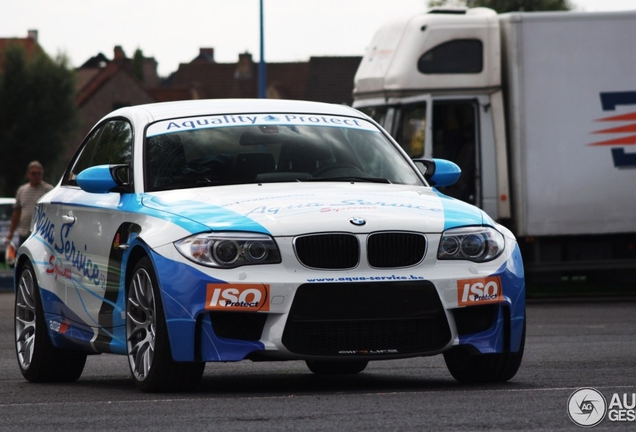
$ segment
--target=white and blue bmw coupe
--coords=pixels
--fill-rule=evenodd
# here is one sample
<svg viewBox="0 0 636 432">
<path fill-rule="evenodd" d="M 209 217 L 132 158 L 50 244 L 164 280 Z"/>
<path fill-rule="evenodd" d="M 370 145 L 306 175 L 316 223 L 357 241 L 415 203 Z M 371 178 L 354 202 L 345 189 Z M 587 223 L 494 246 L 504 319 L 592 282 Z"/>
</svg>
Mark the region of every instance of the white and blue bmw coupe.
<svg viewBox="0 0 636 432">
<path fill-rule="evenodd" d="M 525 285 L 521 257 L 514 235 L 478 208 L 443 195 L 435 188 L 455 183 L 461 172 L 455 163 L 437 159 L 410 160 L 398 144 L 369 117 L 350 107 L 308 102 L 248 99 L 183 101 L 121 108 L 102 119 L 84 140 L 56 187 L 38 202 L 30 238 L 20 247 L 16 265 L 15 342 L 18 362 L 24 377 L 31 382 L 78 380 L 89 354 L 108 353 L 127 355 L 134 383 L 143 391 L 182 391 L 194 389 L 201 380 L 206 362 L 302 360 L 316 374 L 351 374 L 361 372 L 371 361 L 443 354 L 451 375 L 460 382 L 502 382 L 514 377 L 522 360 L 525 336 Z"/>
</svg>

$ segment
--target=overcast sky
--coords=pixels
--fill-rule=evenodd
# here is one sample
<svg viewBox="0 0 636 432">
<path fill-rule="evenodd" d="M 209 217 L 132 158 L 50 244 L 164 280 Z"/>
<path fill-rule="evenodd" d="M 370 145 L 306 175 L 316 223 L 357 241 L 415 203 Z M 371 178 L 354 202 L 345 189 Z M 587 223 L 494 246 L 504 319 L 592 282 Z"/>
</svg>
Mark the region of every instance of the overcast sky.
<svg viewBox="0 0 636 432">
<path fill-rule="evenodd" d="M 225 63 L 236 62 L 240 53 L 251 52 L 255 61 L 260 60 L 259 11 L 260 0 L 181 0 L 170 2 L 155 0 L 22 0 L 9 2 L 4 8 L 10 12 L 0 15 L 0 37 L 26 37 L 29 30 L 38 30 L 40 44 L 49 55 L 54 56 L 63 53 L 68 56 L 71 66 L 76 67 L 100 52 L 112 59 L 115 45 L 121 46 L 130 58 L 139 47 L 145 55 L 156 59 L 160 76 L 166 76 L 175 71 L 180 63 L 187 63 L 197 56 L 201 47 L 214 48 L 216 61 Z M 361 56 L 377 28 L 388 19 L 426 10 L 427 0 L 264 0 L 265 60 L 273 62 L 296 61 L 307 61 L 310 56 Z M 636 10 L 636 0 L 571 0 L 577 9 L 588 11 Z"/>
</svg>

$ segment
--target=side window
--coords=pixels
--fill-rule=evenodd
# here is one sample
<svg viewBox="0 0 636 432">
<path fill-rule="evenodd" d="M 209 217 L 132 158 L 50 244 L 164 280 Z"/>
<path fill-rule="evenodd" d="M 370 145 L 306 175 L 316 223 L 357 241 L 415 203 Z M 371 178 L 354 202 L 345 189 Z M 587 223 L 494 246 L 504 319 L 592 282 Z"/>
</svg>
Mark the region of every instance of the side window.
<svg viewBox="0 0 636 432">
<path fill-rule="evenodd" d="M 86 140 L 79 153 L 76 157 L 71 168 L 67 172 L 64 177 L 62 184 L 64 185 L 77 186 L 76 179 L 77 174 L 90 166 L 90 162 L 94 153 L 101 134 L 104 128 L 105 127 L 101 127 L 94 131 Z"/>
<path fill-rule="evenodd" d="M 130 164 L 132 159 L 132 128 L 128 122 L 122 120 L 110 121 L 105 127 L 100 138 L 91 162 L 91 166 L 107 164 Z"/>
<path fill-rule="evenodd" d="M 426 130 L 426 106 L 423 102 L 422 104 L 404 106 L 399 119 L 394 137 L 411 158 L 420 157 L 424 154 Z"/>
<path fill-rule="evenodd" d="M 482 72 L 483 68 L 483 45 L 481 41 L 477 39 L 461 39 L 447 42 L 439 45 L 433 48 L 422 55 L 418 61 L 417 65 L 419 72 L 426 74 L 445 74 L 462 73 L 466 74 L 470 73 L 474 74 Z"/>
<path fill-rule="evenodd" d="M 433 103 L 433 157 L 450 160 L 456 163 L 461 168 L 462 174 L 456 184 L 439 189 L 445 194 L 473 204 L 478 204 L 477 183 L 477 118 L 478 112 L 476 103 L 472 101 L 442 101 Z"/>
<path fill-rule="evenodd" d="M 388 107 L 384 106 L 378 107 L 371 107 L 357 108 L 372 118 L 381 125 L 385 126 L 385 122 L 387 115 Z"/>
<path fill-rule="evenodd" d="M 84 145 L 72 166 L 65 176 L 64 185 L 76 186 L 76 177 L 84 169 L 94 166 L 108 164 L 124 164 L 131 165 L 133 140 L 132 128 L 130 124 L 123 120 L 112 120 L 101 127 L 88 137 Z"/>
</svg>

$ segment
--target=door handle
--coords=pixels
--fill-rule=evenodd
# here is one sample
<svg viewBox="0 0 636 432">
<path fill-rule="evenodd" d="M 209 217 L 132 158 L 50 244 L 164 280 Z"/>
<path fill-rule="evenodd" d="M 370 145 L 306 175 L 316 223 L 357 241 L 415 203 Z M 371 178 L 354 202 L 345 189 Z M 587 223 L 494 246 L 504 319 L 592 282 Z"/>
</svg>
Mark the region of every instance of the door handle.
<svg viewBox="0 0 636 432">
<path fill-rule="evenodd" d="M 74 216 L 70 215 L 63 215 L 62 218 L 62 222 L 65 226 L 66 225 L 70 224 L 71 225 L 75 223 L 76 222 L 76 218 Z"/>
</svg>

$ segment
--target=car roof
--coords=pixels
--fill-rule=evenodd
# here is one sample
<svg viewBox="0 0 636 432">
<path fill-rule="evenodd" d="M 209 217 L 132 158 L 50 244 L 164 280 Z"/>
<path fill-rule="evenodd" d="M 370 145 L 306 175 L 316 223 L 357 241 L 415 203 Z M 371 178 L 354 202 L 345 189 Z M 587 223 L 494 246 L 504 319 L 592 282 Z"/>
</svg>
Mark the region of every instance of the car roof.
<svg viewBox="0 0 636 432">
<path fill-rule="evenodd" d="M 318 102 L 275 99 L 204 99 L 202 100 L 190 100 L 154 103 L 121 108 L 107 115 L 106 117 L 127 116 L 142 116 L 147 118 L 148 122 L 158 121 L 178 117 L 208 115 L 263 113 L 298 113 L 353 116 L 361 118 L 368 118 L 364 114 L 348 106 Z"/>
</svg>

